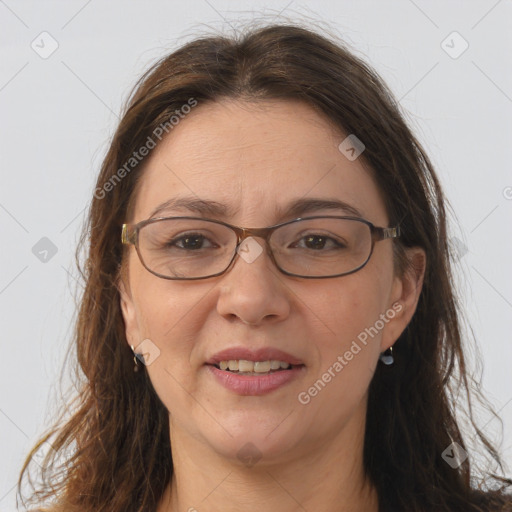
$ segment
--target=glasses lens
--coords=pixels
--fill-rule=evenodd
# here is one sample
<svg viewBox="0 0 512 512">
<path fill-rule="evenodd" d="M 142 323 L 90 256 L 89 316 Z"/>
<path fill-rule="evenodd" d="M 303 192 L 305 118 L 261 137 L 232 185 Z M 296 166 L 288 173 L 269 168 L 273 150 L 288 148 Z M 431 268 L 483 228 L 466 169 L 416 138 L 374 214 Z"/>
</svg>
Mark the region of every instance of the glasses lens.
<svg viewBox="0 0 512 512">
<path fill-rule="evenodd" d="M 139 231 L 139 249 L 141 258 L 146 267 L 154 273 L 171 278 L 195 278 L 209 276 L 223 271 L 228 265 L 235 251 L 237 236 L 230 228 L 210 221 L 186 219 L 164 219 L 146 225 Z"/>
<path fill-rule="evenodd" d="M 356 220 L 329 218 L 319 218 L 315 219 L 306 219 L 288 224 L 279 228 L 273 233 L 270 243 L 277 263 L 285 271 L 296 275 L 308 277 L 327 277 L 352 272 L 365 264 L 370 256 L 372 245 L 372 239 L 370 227 L 366 223 Z"/>
</svg>

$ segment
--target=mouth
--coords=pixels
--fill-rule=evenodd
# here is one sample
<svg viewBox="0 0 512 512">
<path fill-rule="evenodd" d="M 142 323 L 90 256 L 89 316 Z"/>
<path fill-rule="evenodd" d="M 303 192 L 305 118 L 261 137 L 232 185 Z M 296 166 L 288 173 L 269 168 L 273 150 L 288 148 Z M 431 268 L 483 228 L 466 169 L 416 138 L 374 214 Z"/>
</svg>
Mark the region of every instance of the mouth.
<svg viewBox="0 0 512 512">
<path fill-rule="evenodd" d="M 268 347 L 257 349 L 250 349 L 247 347 L 239 346 L 226 349 L 218 352 L 205 362 L 208 364 L 216 366 L 220 369 L 235 372 L 253 372 L 257 373 L 261 372 L 278 371 L 281 369 L 288 369 L 288 366 L 304 366 L 303 361 L 292 355 L 279 349 Z"/>
<path fill-rule="evenodd" d="M 251 350 L 245 347 L 234 347 L 217 353 L 206 362 L 206 367 L 217 382 L 230 391 L 238 395 L 255 396 L 267 394 L 285 386 L 304 375 L 306 367 L 302 360 L 283 351 L 269 347 L 256 350 Z"/>
<path fill-rule="evenodd" d="M 217 369 L 241 376 L 262 376 L 294 369 L 305 366 L 302 364 L 291 364 L 287 361 L 272 359 L 273 360 L 255 361 L 242 359 L 238 360 L 235 359 L 231 360 L 223 360 L 213 364 Z"/>
</svg>

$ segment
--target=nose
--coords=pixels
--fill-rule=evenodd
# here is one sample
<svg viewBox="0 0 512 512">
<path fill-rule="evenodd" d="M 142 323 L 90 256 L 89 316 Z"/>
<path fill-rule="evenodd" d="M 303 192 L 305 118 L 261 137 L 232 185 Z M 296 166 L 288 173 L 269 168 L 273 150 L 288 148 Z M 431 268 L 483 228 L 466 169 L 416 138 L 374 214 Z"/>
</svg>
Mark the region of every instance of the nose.
<svg viewBox="0 0 512 512">
<path fill-rule="evenodd" d="M 243 323 L 256 326 L 266 322 L 278 322 L 284 320 L 290 313 L 290 293 L 284 282 L 286 276 L 280 273 L 273 263 L 263 240 L 250 237 L 242 242 L 239 247 L 233 264 L 221 278 L 220 292 L 217 304 L 217 310 L 219 314 L 231 320 L 237 319 Z"/>
</svg>

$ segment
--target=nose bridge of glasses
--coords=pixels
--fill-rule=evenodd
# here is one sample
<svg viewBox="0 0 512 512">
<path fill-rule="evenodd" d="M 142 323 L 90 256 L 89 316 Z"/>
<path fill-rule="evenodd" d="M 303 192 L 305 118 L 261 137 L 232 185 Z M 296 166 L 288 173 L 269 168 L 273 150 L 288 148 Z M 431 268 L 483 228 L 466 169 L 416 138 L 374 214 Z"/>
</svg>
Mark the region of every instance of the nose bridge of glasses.
<svg viewBox="0 0 512 512">
<path fill-rule="evenodd" d="M 264 240 L 268 240 L 269 236 L 273 232 L 274 228 L 270 228 L 240 228 L 236 231 L 237 235 L 237 245 L 240 245 L 246 238 L 253 237 L 263 238 Z"/>
</svg>

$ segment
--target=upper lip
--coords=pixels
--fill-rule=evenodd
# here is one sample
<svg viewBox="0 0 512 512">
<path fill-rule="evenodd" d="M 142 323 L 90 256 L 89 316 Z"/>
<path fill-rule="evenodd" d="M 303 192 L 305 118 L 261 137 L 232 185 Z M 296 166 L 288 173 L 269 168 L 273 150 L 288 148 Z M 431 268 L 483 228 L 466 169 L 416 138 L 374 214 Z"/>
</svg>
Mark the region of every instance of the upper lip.
<svg viewBox="0 0 512 512">
<path fill-rule="evenodd" d="M 267 347 L 256 349 L 252 349 L 240 346 L 226 349 L 216 353 L 211 358 L 206 361 L 206 364 L 214 365 L 224 361 L 235 360 L 262 361 L 275 360 L 287 362 L 291 365 L 300 365 L 304 364 L 301 360 L 285 352 L 275 348 Z"/>
</svg>

